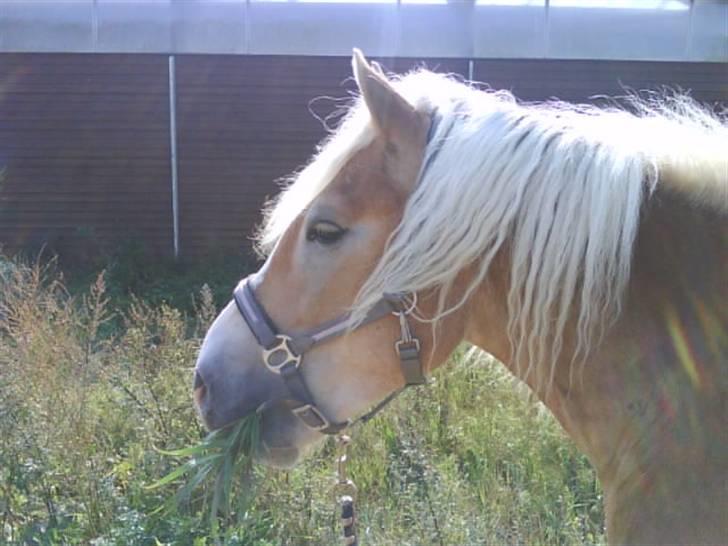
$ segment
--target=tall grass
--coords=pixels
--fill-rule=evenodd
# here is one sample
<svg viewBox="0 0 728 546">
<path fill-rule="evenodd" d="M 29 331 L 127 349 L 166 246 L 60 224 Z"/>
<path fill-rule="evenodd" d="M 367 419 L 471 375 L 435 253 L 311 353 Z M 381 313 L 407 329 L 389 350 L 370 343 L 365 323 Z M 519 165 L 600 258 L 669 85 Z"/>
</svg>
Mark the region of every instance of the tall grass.
<svg viewBox="0 0 728 546">
<path fill-rule="evenodd" d="M 2 258 L 0 270 L 0 544 L 87 544 L 100 545 L 212 544 L 204 491 L 186 496 L 173 511 L 158 510 L 180 487 L 175 481 L 149 489 L 178 464 L 160 452 L 195 444 L 205 435 L 195 418 L 190 398 L 191 373 L 200 339 L 215 314 L 211 290 L 203 289 L 196 297 L 194 311 L 185 314 L 166 304 L 151 305 L 141 300 L 125 301 L 121 312 L 109 298 L 103 273 L 84 290 L 68 293 L 55 269 Z M 563 435 L 557 424 L 488 358 L 469 359 L 457 354 L 429 388 L 409 391 L 368 425 L 354 430 L 350 472 L 359 489 L 359 532 L 363 545 L 586 544 L 603 542 L 601 494 L 590 466 Z M 338 545 L 339 531 L 332 497 L 334 445 L 330 442 L 293 472 L 254 469 L 254 497 L 242 509 L 218 520 L 226 544 L 312 546 Z"/>
</svg>

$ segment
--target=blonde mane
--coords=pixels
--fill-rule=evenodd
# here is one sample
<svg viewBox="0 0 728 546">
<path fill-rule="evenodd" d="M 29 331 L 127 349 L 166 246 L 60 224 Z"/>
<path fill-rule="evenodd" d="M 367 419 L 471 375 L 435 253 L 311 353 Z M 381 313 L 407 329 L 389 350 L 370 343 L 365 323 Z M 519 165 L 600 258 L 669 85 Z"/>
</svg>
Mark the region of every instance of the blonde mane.
<svg viewBox="0 0 728 546">
<path fill-rule="evenodd" d="M 567 321 L 576 318 L 576 347 L 571 362 L 582 360 L 619 313 L 621 296 L 629 279 L 633 245 L 638 229 L 642 204 L 660 182 L 700 201 L 728 211 L 728 163 L 724 148 L 728 138 L 728 126 L 684 96 L 647 102 L 632 99 L 632 113 L 618 108 L 603 109 L 555 102 L 537 105 L 521 105 L 507 92 L 480 91 L 447 77 L 420 70 L 395 80 L 394 87 L 413 105 L 440 118 L 425 153 L 424 171 L 406 206 L 401 222 L 392 234 L 377 266 L 361 289 L 354 307 L 355 322 L 386 292 L 440 290 L 440 305 L 434 322 L 460 307 L 484 280 L 497 253 L 507 244 L 511 261 L 508 328 L 516 362 L 528 362 L 527 376 L 537 362 L 549 362 L 550 377 L 538 377 L 539 382 L 551 383 L 556 362 L 560 358 Z M 270 209 L 260 240 L 268 251 L 288 226 L 330 182 L 353 154 L 371 142 L 375 135 L 365 105 L 358 100 L 339 129 Z M 459 301 L 452 305 L 444 303 L 458 273 L 468 266 L 476 272 Z"/>
</svg>

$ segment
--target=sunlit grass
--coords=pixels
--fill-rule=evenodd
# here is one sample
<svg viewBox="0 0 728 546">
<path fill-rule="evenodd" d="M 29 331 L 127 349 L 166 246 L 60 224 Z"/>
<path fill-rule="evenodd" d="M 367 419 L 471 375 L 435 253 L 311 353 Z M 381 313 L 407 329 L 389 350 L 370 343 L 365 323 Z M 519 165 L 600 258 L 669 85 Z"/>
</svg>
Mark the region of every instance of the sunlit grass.
<svg viewBox="0 0 728 546">
<path fill-rule="evenodd" d="M 107 293 L 105 276 L 98 276 L 86 290 L 69 293 L 55 269 L 0 258 L 0 544 L 141 545 L 334 546 L 341 534 L 333 495 L 335 446 L 330 440 L 293 471 L 278 471 L 252 465 L 249 455 L 255 443 L 256 423 L 247 419 L 206 438 L 191 401 L 192 371 L 202 337 L 216 313 L 210 289 L 190 286 L 190 293 L 196 293 L 194 311 L 186 315 L 171 306 L 129 298 L 120 309 Z M 409 390 L 367 425 L 353 429 L 348 472 L 358 487 L 358 530 L 363 546 L 472 546 L 484 544 L 575 545 L 603 543 L 602 497 L 592 469 L 549 414 L 514 383 L 502 366 L 485 356 L 469 360 L 458 354 L 435 375 L 431 386 Z"/>
</svg>

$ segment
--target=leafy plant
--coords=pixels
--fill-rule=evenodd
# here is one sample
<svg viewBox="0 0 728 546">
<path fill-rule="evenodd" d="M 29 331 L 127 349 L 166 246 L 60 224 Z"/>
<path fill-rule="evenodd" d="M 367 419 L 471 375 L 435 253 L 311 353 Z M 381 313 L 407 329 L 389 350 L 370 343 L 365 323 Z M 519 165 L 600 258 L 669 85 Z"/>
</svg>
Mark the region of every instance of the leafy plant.
<svg viewBox="0 0 728 546">
<path fill-rule="evenodd" d="M 213 480 L 209 501 L 210 509 L 210 522 L 213 533 L 217 534 L 220 514 L 225 517 L 237 516 L 238 523 L 242 523 L 252 492 L 252 468 L 253 454 L 258 447 L 259 427 L 259 415 L 254 413 L 224 428 L 212 432 L 202 441 L 192 446 L 170 451 L 158 450 L 164 455 L 188 460 L 148 487 L 150 491 L 185 478 L 185 482 L 171 499 L 161 507 L 168 510 L 176 505 L 187 502 L 204 481 Z M 234 510 L 233 499 L 238 499 Z"/>
</svg>

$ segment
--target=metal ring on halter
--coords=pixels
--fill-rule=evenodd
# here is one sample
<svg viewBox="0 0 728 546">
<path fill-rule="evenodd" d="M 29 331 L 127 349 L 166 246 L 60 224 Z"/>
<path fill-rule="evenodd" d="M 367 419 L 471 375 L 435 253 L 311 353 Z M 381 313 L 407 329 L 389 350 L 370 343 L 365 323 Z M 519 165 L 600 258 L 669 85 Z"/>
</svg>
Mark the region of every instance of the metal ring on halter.
<svg viewBox="0 0 728 546">
<path fill-rule="evenodd" d="M 400 315 L 407 316 L 412 314 L 415 310 L 417 306 L 418 300 L 416 292 L 410 292 L 409 295 L 411 295 L 411 303 L 406 309 L 394 311 L 391 313 L 396 316 Z M 401 301 L 406 302 L 406 298 L 405 293 L 402 293 Z"/>
<path fill-rule="evenodd" d="M 268 349 L 263 348 L 262 353 L 264 363 L 269 370 L 277 374 L 281 373 L 282 368 L 288 364 L 293 363 L 297 369 L 301 362 L 301 356 L 293 352 L 291 346 L 292 338 L 288 336 L 279 334 L 276 337 L 278 344 Z M 273 362 L 272 359 L 275 355 L 281 355 L 282 352 L 283 359 L 278 363 Z"/>
</svg>

